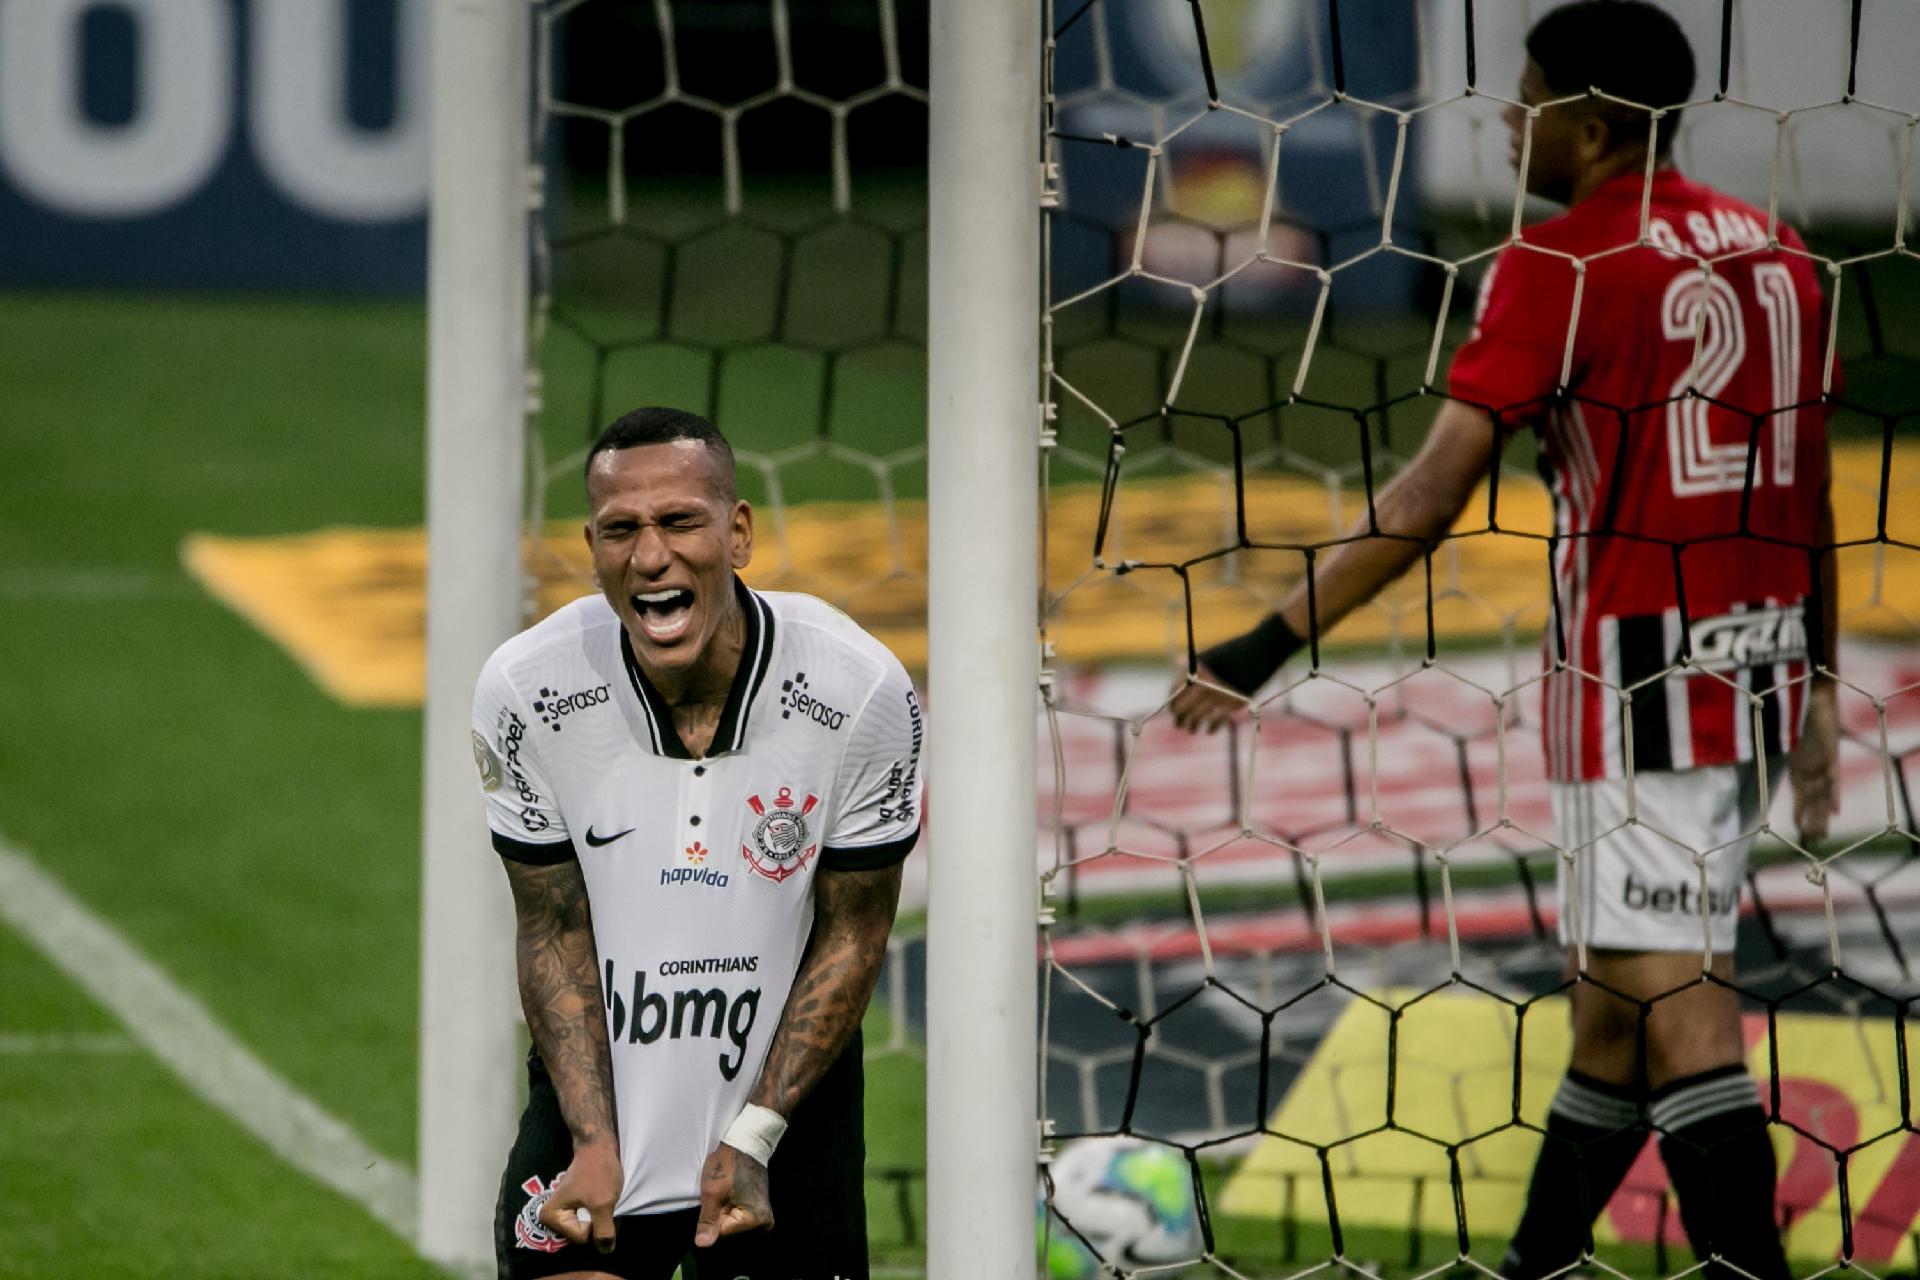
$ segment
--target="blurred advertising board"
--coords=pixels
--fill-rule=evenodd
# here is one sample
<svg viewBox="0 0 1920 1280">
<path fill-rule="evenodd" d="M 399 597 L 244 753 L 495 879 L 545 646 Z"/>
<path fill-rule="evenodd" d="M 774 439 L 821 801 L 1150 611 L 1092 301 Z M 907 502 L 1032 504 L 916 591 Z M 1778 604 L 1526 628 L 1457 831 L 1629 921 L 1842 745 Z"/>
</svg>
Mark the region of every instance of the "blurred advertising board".
<svg viewBox="0 0 1920 1280">
<path fill-rule="evenodd" d="M 1258 253 L 1263 206 L 1272 192 L 1266 254 L 1299 269 L 1248 272 L 1229 285 L 1229 305 L 1262 309 L 1310 306 L 1320 287 L 1312 269 L 1341 266 L 1345 302 L 1367 307 L 1404 306 L 1414 285 L 1418 264 L 1390 254 L 1356 260 L 1379 245 L 1397 163 L 1396 109 L 1408 105 L 1420 83 L 1415 12 L 1401 2 L 1352 0 L 1339 6 L 1341 58 L 1337 59 L 1326 5 L 1308 0 L 1217 0 L 1204 6 L 1205 60 L 1191 4 L 1169 3 L 1061 7 L 1072 20 L 1059 34 L 1056 78 L 1061 194 L 1066 215 L 1054 228 L 1055 297 L 1069 296 L 1123 271 L 1135 260 L 1150 275 L 1203 287 Z M 1408 183 L 1393 202 L 1394 242 L 1419 245 L 1420 201 Z M 1166 306 L 1187 306 L 1187 291 L 1171 284 L 1146 289 Z M 1208 107 L 1209 67 L 1220 107 Z M 1336 78 L 1349 100 L 1331 101 Z M 1150 175 L 1146 157 L 1158 147 Z"/>
<path fill-rule="evenodd" d="M 392 293 L 419 290 L 424 282 L 428 160 L 428 0 L 0 0 L 0 285 L 246 288 L 265 287 Z"/>
</svg>

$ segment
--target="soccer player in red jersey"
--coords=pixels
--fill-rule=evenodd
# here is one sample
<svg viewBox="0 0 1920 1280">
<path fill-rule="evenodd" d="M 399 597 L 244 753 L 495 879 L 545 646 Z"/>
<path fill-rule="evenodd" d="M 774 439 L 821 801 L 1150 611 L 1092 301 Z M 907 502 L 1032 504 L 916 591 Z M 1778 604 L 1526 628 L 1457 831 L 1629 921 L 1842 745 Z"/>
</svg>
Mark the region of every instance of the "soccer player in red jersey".
<svg viewBox="0 0 1920 1280">
<path fill-rule="evenodd" d="M 1790 771 L 1796 821 L 1805 840 L 1823 837 L 1836 800 L 1835 587 L 1822 386 L 1822 297 L 1799 237 L 1758 210 L 1681 175 L 1666 155 L 1678 112 L 1694 82 L 1693 52 L 1672 18 L 1639 0 L 1582 0 L 1545 15 L 1529 33 L 1520 105 L 1504 113 L 1530 192 L 1568 207 L 1502 250 L 1483 283 L 1473 334 L 1453 358 L 1446 401 L 1417 457 L 1375 496 L 1378 537 L 1364 524 L 1316 567 L 1314 619 L 1302 585 L 1253 631 L 1209 649 L 1171 706 L 1178 725 L 1211 731 L 1237 711 L 1317 626 L 1326 628 L 1415 563 L 1451 528 L 1512 431 L 1538 431 L 1556 509 L 1542 735 L 1560 845 L 1560 937 L 1587 965 L 1572 993 L 1573 1062 L 1552 1104 L 1523 1215 L 1501 1270 L 1516 1280 L 1535 1280 L 1574 1264 L 1591 1245 L 1591 1226 L 1654 1130 L 1696 1255 L 1716 1255 L 1757 1280 L 1789 1275 L 1772 1214 L 1775 1162 L 1741 1036 L 1732 961 L 1739 889 L 1764 797 Z"/>
</svg>

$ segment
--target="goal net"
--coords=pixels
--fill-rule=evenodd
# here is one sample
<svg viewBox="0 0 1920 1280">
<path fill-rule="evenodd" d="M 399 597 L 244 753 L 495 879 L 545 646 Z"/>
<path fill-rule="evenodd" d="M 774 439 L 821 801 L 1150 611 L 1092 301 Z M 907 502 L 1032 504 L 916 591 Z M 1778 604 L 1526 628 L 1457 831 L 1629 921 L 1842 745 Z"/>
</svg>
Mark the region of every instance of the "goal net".
<svg viewBox="0 0 1920 1280">
<path fill-rule="evenodd" d="M 1519 197 L 1497 115 L 1514 96 L 1525 29 L 1551 4 L 1281 0 L 1057 0 L 1047 8 L 1048 187 L 1043 562 L 1044 679 L 1035 867 L 1043 993 L 1043 1163 L 1092 1136 L 1127 1135 L 1178 1157 L 1199 1234 L 1164 1267 L 1115 1245 L 1053 1178 L 1040 1177 L 1039 1244 L 1053 1274 L 1290 1276 L 1323 1264 L 1395 1274 L 1500 1259 L 1569 1046 L 1553 887 L 1560 860 L 1540 741 L 1555 516 L 1529 434 L 1515 438 L 1458 528 L 1401 583 L 1309 644 L 1222 734 L 1192 738 L 1173 728 L 1169 694 L 1198 649 L 1250 626 L 1340 540 L 1424 439 L 1488 263 L 1540 210 Z M 753 585 L 813 592 L 844 608 L 918 672 L 925 666 L 926 5 L 915 0 L 539 0 L 536 64 L 544 204 L 536 235 L 534 335 L 541 378 L 530 438 L 529 582 L 544 609 L 592 589 L 578 531 L 581 453 L 606 420 L 640 403 L 704 411 L 734 442 L 758 526 Z M 1912 1266 L 1920 1170 L 1907 1065 L 1920 880 L 1909 789 L 1920 726 L 1915 410 L 1920 404 L 1920 274 L 1904 242 L 1914 191 L 1913 21 L 1893 5 L 1675 2 L 1702 69 L 1675 143 L 1679 166 L 1804 232 L 1835 316 L 1828 341 L 1845 374 L 1831 396 L 1841 618 L 1842 809 L 1829 839 L 1801 845 L 1779 800 L 1754 852 L 1741 909 L 1737 984 L 1781 1168 L 1778 1208 L 1798 1275 L 1847 1259 L 1875 1275 Z M 902 922 L 869 1024 L 869 1203 L 877 1266 L 914 1273 L 926 1223 L 918 1087 L 924 1021 L 924 854 L 914 857 Z M 1597 1226 L 1601 1264 L 1633 1275 L 1691 1265 L 1663 1173 L 1649 1149 Z"/>
<path fill-rule="evenodd" d="M 1044 1110 L 1061 1163 L 1091 1135 L 1136 1137 L 1178 1157 L 1191 1186 L 1052 1178 L 1043 1247 L 1053 1274 L 1292 1275 L 1325 1263 L 1370 1273 L 1499 1266 L 1571 1045 L 1567 1001 L 1590 959 L 1556 940 L 1555 872 L 1583 850 L 1553 822 L 1541 724 L 1555 669 L 1593 686 L 1614 719 L 1650 714 L 1647 693 L 1705 679 L 1730 685 L 1761 738 L 1788 683 L 1771 665 L 1716 664 L 1676 643 L 1637 673 L 1569 649 L 1549 562 L 1577 549 L 1540 473 L 1532 433 L 1518 433 L 1454 527 L 1395 587 L 1307 644 L 1220 735 L 1189 737 L 1173 725 L 1170 673 L 1192 671 L 1196 651 L 1251 627 L 1375 511 L 1378 494 L 1423 442 L 1492 258 L 1549 208 L 1529 206 L 1504 155 L 1529 24 L 1553 6 L 1084 2 L 1053 5 L 1048 81 L 1053 195 L 1047 323 L 1052 431 L 1046 443 L 1046 733 Z M 1911 787 L 1920 720 L 1915 653 L 1919 526 L 1899 495 L 1916 493 L 1914 262 L 1908 248 L 1916 100 L 1885 51 L 1920 38 L 1920 26 L 1880 5 L 1675 4 L 1701 69 L 1674 144 L 1680 169 L 1747 201 L 1804 233 L 1834 319 L 1822 339 L 1845 373 L 1825 386 L 1837 522 L 1842 803 L 1830 837 L 1802 844 L 1783 794 L 1767 809 L 1741 896 L 1736 981 L 1747 1045 L 1780 1168 L 1776 1209 L 1797 1275 L 1845 1262 L 1873 1274 L 1913 1268 L 1920 1176 L 1909 1073 L 1919 886 Z M 1599 1268 L 1666 1275 L 1693 1265 L 1653 1135 L 1595 1228 Z M 1752 431 L 1723 447 L 1729 485 L 1752 490 L 1755 443 L 1795 411 L 1792 392 L 1747 410 Z M 1724 848 L 1673 843 L 1674 880 L 1694 882 Z M 1682 398 L 1714 392 L 1698 352 Z M 1626 776 L 1645 794 L 1653 766 L 1627 751 Z M 1687 893 L 1667 887 L 1649 909 L 1687 912 Z M 1733 239 L 1687 257 L 1738 256 Z"/>
<path fill-rule="evenodd" d="M 588 444 L 611 419 L 642 404 L 681 407 L 712 418 L 735 448 L 741 495 L 755 510 L 755 556 L 744 577 L 756 589 L 812 592 L 850 613 L 920 674 L 926 663 L 926 160 L 927 8 L 923 0 L 680 2 L 665 0 L 541 0 L 535 6 L 535 141 L 544 200 L 535 226 L 532 335 L 538 392 L 529 425 L 528 609 L 539 616 L 595 588 L 580 528 L 585 509 L 581 470 Z M 910 862 L 901 922 L 864 1034 L 870 1124 L 867 1199 L 876 1266 L 918 1270 L 925 1240 L 925 1157 L 917 1120 L 897 1113 L 920 1108 L 921 1000 L 907 998 L 922 946 L 923 859 Z"/>
</svg>

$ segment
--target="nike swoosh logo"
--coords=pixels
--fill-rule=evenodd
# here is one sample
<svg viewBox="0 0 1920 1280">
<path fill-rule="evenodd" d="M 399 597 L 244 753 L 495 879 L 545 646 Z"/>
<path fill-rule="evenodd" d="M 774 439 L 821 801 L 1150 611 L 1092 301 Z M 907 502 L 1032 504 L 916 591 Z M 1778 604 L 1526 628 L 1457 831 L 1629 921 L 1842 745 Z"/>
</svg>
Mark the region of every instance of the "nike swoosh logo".
<svg viewBox="0 0 1920 1280">
<path fill-rule="evenodd" d="M 636 829 L 632 828 L 606 836 L 597 836 L 590 825 L 585 836 L 587 844 L 592 847 L 600 847 L 614 842 Z"/>
</svg>

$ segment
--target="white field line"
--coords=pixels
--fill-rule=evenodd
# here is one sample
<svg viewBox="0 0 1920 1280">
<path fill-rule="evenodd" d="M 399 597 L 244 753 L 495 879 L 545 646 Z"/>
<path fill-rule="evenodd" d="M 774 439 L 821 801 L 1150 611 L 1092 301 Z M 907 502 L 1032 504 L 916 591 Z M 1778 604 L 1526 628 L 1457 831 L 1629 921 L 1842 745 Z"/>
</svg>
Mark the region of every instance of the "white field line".
<svg viewBox="0 0 1920 1280">
<path fill-rule="evenodd" d="M 158 598 L 188 598 L 197 592 L 191 581 L 178 569 L 163 570 L 108 566 L 31 566 L 0 569 L 0 601 L 44 601 L 73 604 L 122 602 Z"/>
<path fill-rule="evenodd" d="M 105 1056 L 136 1053 L 141 1045 L 128 1035 L 118 1032 L 66 1032 L 30 1033 L 0 1033 L 0 1057 L 46 1054 L 84 1056 Z"/>
<path fill-rule="evenodd" d="M 197 1001 L 19 850 L 0 840 L 0 916 L 125 1026 L 127 1031 L 201 1099 L 231 1117 L 283 1160 L 359 1205 L 410 1244 L 414 1238 L 416 1191 L 413 1173 L 371 1149 L 350 1127 L 332 1116 L 260 1061 Z"/>
</svg>

